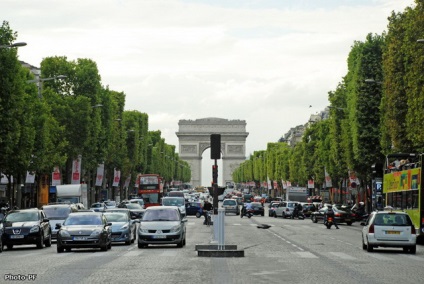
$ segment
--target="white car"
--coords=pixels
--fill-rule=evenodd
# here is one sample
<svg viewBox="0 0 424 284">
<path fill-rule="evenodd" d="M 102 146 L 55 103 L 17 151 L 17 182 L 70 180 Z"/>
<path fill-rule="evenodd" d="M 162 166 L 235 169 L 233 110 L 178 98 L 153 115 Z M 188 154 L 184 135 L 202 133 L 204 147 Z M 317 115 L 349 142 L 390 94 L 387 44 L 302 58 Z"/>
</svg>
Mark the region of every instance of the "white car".
<svg viewBox="0 0 424 284">
<path fill-rule="evenodd" d="M 360 224 L 364 226 L 362 232 L 362 245 L 363 249 L 371 253 L 375 247 L 399 247 L 403 248 L 404 252 L 416 253 L 416 230 L 408 214 L 403 212 L 383 211 L 372 212 L 366 222 Z"/>
</svg>

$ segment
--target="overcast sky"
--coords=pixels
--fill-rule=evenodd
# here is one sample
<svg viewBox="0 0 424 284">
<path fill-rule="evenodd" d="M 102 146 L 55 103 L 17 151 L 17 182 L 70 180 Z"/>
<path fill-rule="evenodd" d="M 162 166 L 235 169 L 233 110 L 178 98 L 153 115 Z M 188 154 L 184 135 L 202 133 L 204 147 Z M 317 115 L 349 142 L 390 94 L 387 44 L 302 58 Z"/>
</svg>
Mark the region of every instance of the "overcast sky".
<svg viewBox="0 0 424 284">
<path fill-rule="evenodd" d="M 126 95 L 126 109 L 148 113 L 150 130 L 161 130 L 166 143 L 178 146 L 177 132 L 179 119 L 196 119 L 210 117 L 246 120 L 249 134 L 246 144 L 246 156 L 257 150 L 265 150 L 268 142 L 275 142 L 292 127 L 306 123 L 311 115 L 324 109 L 328 104 L 328 92 L 334 90 L 347 71 L 347 56 L 354 41 L 363 41 L 368 33 L 381 33 L 386 30 L 391 11 L 402 12 L 406 7 L 414 4 L 414 0 L 149 0 L 75 0 L 69 1 L 47 0 L 0 0 L 0 20 L 8 21 L 11 29 L 18 32 L 18 41 L 27 42 L 28 46 L 19 48 L 19 59 L 38 67 L 42 59 L 51 56 L 66 56 L 69 60 L 88 58 L 96 62 L 104 85 L 115 91 L 123 91 Z M 209 156 L 204 155 L 203 160 L 209 160 Z"/>
</svg>

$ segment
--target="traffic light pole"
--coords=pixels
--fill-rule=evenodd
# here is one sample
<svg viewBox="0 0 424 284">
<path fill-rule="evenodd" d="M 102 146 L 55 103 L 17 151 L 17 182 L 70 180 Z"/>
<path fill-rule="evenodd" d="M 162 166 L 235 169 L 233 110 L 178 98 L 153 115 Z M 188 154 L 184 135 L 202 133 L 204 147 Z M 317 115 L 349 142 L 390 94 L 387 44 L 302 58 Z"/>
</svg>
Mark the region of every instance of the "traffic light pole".
<svg viewBox="0 0 424 284">
<path fill-rule="evenodd" d="M 214 193 L 213 197 L 213 201 L 214 215 L 217 215 L 218 213 L 218 172 L 217 159 L 214 159 L 214 165 L 212 166 L 213 182 L 213 193 Z"/>
</svg>

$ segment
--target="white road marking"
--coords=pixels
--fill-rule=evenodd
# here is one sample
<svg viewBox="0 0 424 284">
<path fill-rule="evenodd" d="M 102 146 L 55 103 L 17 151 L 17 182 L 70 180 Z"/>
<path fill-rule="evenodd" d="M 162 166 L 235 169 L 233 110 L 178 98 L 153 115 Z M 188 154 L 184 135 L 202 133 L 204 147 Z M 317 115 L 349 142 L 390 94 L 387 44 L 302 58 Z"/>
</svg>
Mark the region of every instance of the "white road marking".
<svg viewBox="0 0 424 284">
<path fill-rule="evenodd" d="M 317 258 L 319 257 L 310 252 L 304 251 L 302 252 L 292 252 L 293 255 L 296 255 L 300 257 L 301 258 L 307 258 L 312 259 Z"/>
<path fill-rule="evenodd" d="M 392 258 L 376 253 L 368 253 L 368 256 L 375 258 L 379 260 L 387 261 L 392 260 L 393 260 Z"/>
<path fill-rule="evenodd" d="M 335 256 L 344 260 L 355 260 L 356 258 L 342 252 L 331 252 L 329 253 Z"/>
</svg>

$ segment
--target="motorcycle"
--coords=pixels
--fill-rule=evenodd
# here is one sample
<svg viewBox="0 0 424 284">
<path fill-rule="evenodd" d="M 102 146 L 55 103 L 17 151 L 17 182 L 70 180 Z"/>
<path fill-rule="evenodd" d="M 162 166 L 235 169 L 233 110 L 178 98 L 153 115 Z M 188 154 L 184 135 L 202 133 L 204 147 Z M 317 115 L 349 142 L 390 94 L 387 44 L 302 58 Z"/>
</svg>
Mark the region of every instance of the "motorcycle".
<svg viewBox="0 0 424 284">
<path fill-rule="evenodd" d="M 323 224 L 326 225 L 327 229 L 331 229 L 332 225 L 334 224 L 333 217 L 327 217 L 327 219 L 325 223 Z"/>
<path fill-rule="evenodd" d="M 303 212 L 301 211 L 296 210 L 294 211 L 293 212 L 291 216 L 291 219 L 293 219 L 297 217 L 300 220 L 304 220 L 305 218 L 305 216 Z"/>
<path fill-rule="evenodd" d="M 250 210 L 245 210 L 245 212 L 240 214 L 240 217 L 243 218 L 243 216 L 248 216 L 246 217 L 251 218 L 254 214 L 254 210 L 252 209 L 248 209 Z"/>
</svg>

